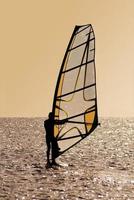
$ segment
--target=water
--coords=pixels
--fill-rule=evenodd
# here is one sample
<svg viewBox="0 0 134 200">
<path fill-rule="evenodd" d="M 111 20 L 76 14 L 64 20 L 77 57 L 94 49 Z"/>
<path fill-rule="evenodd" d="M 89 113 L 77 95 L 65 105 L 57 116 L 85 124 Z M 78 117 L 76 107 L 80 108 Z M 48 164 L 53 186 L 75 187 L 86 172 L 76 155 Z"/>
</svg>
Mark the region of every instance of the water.
<svg viewBox="0 0 134 200">
<path fill-rule="evenodd" d="M 43 123 L 43 118 L 1 118 L 0 121 L 0 187 L 0 200 L 63 200 L 61 199 L 70 200 L 80 200 L 84 199 L 89 200 L 134 200 L 134 119 L 127 119 L 111 118 L 101 119 L 101 127 L 98 127 L 91 136 L 85 139 L 80 143 L 65 154 L 59 158 L 59 162 L 66 163 L 69 165 L 58 169 L 52 169 L 46 170 L 45 166 L 46 162 L 45 150 L 46 151 Z"/>
</svg>

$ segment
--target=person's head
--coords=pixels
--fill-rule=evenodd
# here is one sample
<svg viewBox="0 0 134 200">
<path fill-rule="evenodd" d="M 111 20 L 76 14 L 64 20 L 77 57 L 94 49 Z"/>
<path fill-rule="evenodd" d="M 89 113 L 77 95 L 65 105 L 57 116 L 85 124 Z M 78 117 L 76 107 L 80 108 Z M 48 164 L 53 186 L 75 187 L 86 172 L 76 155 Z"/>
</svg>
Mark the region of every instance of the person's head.
<svg viewBox="0 0 134 200">
<path fill-rule="evenodd" d="M 48 119 L 53 119 L 54 117 L 54 115 L 51 111 L 48 116 L 50 118 Z"/>
</svg>

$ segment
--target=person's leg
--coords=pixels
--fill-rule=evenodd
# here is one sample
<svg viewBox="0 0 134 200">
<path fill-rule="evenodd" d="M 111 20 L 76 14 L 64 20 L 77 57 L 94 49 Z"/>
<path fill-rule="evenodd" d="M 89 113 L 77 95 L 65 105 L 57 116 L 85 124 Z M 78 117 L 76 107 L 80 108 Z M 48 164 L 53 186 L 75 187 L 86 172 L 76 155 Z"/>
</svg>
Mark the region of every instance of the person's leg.
<svg viewBox="0 0 134 200">
<path fill-rule="evenodd" d="M 56 158 L 54 156 L 52 159 L 52 164 L 51 162 L 52 166 L 61 166 L 56 162 Z"/>
<path fill-rule="evenodd" d="M 50 164 L 50 157 L 49 159 L 50 155 L 50 142 L 46 140 L 47 148 L 46 155 L 47 153 L 47 164 Z"/>
<path fill-rule="evenodd" d="M 52 145 L 52 165 L 57 165 L 58 166 L 59 165 L 56 161 L 57 156 L 58 158 L 59 152 L 58 148 L 55 148 L 55 146 L 53 147 Z"/>
</svg>

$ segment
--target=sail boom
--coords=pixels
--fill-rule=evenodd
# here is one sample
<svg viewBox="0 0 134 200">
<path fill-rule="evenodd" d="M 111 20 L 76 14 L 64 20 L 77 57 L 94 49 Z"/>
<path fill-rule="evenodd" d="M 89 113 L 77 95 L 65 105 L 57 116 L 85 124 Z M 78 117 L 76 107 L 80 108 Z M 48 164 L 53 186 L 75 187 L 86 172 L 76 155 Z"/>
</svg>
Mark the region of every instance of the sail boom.
<svg viewBox="0 0 134 200">
<path fill-rule="evenodd" d="M 71 117 L 66 118 L 66 120 L 70 120 L 70 119 L 78 117 L 86 114 L 92 112 L 96 110 L 92 108 L 95 108 L 95 105 L 91 107 L 90 110 L 79 114 L 71 116 Z M 64 118 L 64 120 L 65 120 L 65 119 Z"/>
<path fill-rule="evenodd" d="M 88 123 L 77 121 L 69 121 L 66 123 L 70 123 L 81 124 L 85 124 L 90 125 L 88 124 L 92 125 L 94 123 Z"/>
</svg>

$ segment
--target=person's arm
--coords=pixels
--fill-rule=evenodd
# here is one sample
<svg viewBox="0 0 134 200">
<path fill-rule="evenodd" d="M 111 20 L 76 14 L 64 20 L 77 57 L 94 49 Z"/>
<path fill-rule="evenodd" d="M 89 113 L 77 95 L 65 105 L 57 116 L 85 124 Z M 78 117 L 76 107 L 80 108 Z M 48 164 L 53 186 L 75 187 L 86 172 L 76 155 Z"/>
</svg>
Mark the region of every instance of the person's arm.
<svg viewBox="0 0 134 200">
<path fill-rule="evenodd" d="M 59 124 L 64 124 L 69 120 L 65 119 L 63 120 L 54 120 L 54 124 L 61 125 Z"/>
</svg>

